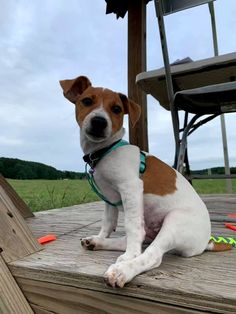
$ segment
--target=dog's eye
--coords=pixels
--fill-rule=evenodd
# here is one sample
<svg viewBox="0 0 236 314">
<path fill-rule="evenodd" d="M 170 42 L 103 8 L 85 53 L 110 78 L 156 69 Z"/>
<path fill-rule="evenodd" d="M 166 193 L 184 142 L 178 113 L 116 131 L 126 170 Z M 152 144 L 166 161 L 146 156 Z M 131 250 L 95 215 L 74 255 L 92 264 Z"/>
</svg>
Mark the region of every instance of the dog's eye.
<svg viewBox="0 0 236 314">
<path fill-rule="evenodd" d="M 111 109 L 113 113 L 118 114 L 122 112 L 122 108 L 118 105 L 114 105 L 114 107 L 113 105 Z"/>
<path fill-rule="evenodd" d="M 89 106 L 93 104 L 93 100 L 91 98 L 87 97 L 81 100 L 81 101 L 84 106 Z"/>
</svg>

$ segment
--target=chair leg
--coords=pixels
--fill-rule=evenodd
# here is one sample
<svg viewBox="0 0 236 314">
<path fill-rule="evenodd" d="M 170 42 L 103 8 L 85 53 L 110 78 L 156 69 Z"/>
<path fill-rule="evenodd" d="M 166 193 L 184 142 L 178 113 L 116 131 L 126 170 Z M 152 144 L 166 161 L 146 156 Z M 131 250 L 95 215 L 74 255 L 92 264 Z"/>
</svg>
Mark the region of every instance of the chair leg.
<svg viewBox="0 0 236 314">
<path fill-rule="evenodd" d="M 157 18 L 161 43 L 163 58 L 165 68 L 166 82 L 167 92 L 170 108 L 173 128 L 175 141 L 175 151 L 174 168 L 178 167 L 177 166 L 178 161 L 179 141 L 179 126 L 178 111 L 175 109 L 174 104 L 174 91 L 171 73 L 171 68 L 170 66 L 168 50 L 166 37 L 164 20 L 163 15 L 164 17 L 163 11 L 162 0 L 155 0 L 155 3 L 154 1 L 156 12 Z"/>
<path fill-rule="evenodd" d="M 192 184 L 192 180 L 191 175 L 190 167 L 188 155 L 188 145 L 186 145 L 185 156 L 185 161 L 184 159 L 185 165 L 185 174 L 190 184 Z"/>
<path fill-rule="evenodd" d="M 186 140 L 186 145 L 184 157 L 185 170 L 184 173 L 190 183 L 192 184 L 191 176 L 190 167 L 188 156 L 188 144 Z M 188 123 L 188 117 L 189 115 L 187 111 L 185 111 L 184 119 L 183 130 L 187 127 Z M 188 134 L 189 136 L 189 131 Z"/>
<path fill-rule="evenodd" d="M 185 155 L 184 159 L 185 167 L 185 174 L 188 178 L 188 181 L 192 184 L 190 169 L 190 166 L 188 156 L 188 146 L 186 143 Z M 184 124 L 184 129 L 187 126 L 188 122 L 188 113 L 189 112 L 185 111 Z M 189 131 L 188 134 L 189 136 Z"/>
<path fill-rule="evenodd" d="M 185 159 L 187 144 L 187 139 L 189 132 L 191 128 L 195 122 L 200 116 L 201 115 L 197 114 L 189 121 L 191 122 L 185 124 L 182 137 L 180 144 L 178 155 L 177 170 L 178 171 L 181 173 L 183 173 L 183 168 Z"/>
<path fill-rule="evenodd" d="M 188 112 L 185 112 L 184 118 L 183 129 L 178 131 L 180 132 L 179 133 L 183 130 L 183 134 L 181 140 L 179 140 L 179 148 L 177 160 L 177 168 L 176 168 L 179 172 L 183 173 L 184 164 L 186 157 L 187 138 L 187 136 L 184 132 L 188 125 Z M 180 139 L 180 136 L 179 137 Z"/>
<path fill-rule="evenodd" d="M 178 158 L 180 147 L 180 135 L 179 124 L 179 120 L 178 111 L 176 110 L 172 110 L 172 120 L 173 128 L 175 143 L 175 150 L 174 163 L 173 167 L 177 170 Z"/>
<path fill-rule="evenodd" d="M 183 173 L 184 166 L 185 154 L 187 143 L 187 136 L 183 136 L 180 143 L 178 155 L 177 167 L 177 171 L 180 171 L 178 172 Z"/>
</svg>

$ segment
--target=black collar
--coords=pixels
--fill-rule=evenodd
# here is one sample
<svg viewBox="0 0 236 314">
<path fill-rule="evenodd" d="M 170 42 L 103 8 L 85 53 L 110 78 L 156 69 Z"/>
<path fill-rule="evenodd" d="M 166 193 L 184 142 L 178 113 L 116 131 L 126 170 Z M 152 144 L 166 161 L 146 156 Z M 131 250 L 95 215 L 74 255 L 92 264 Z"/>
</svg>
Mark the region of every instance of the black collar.
<svg viewBox="0 0 236 314">
<path fill-rule="evenodd" d="M 95 168 L 95 167 L 102 157 L 105 154 L 114 146 L 121 141 L 121 139 L 113 143 L 109 146 L 108 146 L 96 151 L 89 154 L 84 155 L 83 158 L 84 161 L 89 164 L 89 165 L 92 169 Z"/>
</svg>

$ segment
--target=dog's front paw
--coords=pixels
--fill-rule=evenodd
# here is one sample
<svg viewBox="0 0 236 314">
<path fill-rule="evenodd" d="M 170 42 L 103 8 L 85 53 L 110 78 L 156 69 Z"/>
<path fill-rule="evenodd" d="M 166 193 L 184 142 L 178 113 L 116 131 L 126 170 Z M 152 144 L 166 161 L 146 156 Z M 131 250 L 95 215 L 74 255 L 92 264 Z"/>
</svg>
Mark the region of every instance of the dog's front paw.
<svg viewBox="0 0 236 314">
<path fill-rule="evenodd" d="M 110 266 L 104 275 L 104 280 L 107 285 L 113 287 L 113 288 L 117 287 L 119 288 L 123 288 L 125 284 L 126 283 L 132 279 L 130 279 L 128 278 L 126 268 L 124 263 L 119 263 L 121 264 L 114 264 Z"/>
<path fill-rule="evenodd" d="M 89 237 L 83 238 L 81 240 L 81 244 L 84 249 L 89 250 L 98 250 L 99 248 L 99 237 L 97 236 L 93 236 Z"/>
</svg>

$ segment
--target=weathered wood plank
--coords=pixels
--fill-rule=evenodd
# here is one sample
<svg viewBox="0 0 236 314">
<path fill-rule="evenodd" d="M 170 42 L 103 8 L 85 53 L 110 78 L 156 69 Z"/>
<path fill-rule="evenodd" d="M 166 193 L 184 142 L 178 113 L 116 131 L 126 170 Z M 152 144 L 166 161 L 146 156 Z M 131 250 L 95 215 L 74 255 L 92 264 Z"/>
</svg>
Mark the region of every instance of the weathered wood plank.
<svg viewBox="0 0 236 314">
<path fill-rule="evenodd" d="M 107 293 L 85 289 L 77 288 L 60 284 L 56 284 L 41 282 L 36 282 L 29 279 L 19 279 L 19 283 L 23 287 L 29 301 L 36 314 L 49 313 L 55 313 L 55 308 L 57 314 L 61 314 L 68 313 L 72 314 L 83 313 L 97 314 L 101 313 L 114 314 L 173 314 L 182 314 L 187 313 L 192 314 L 200 312 L 194 310 L 171 306 L 160 303 L 158 303 L 126 296 L 117 295 L 115 291 L 112 293 Z M 47 312 L 43 311 L 45 308 Z"/>
<path fill-rule="evenodd" d="M 52 298 L 56 297 L 56 290 L 60 300 L 63 296 L 65 291 L 66 304 L 70 307 L 75 305 L 76 296 L 69 298 L 69 294 L 86 294 L 89 289 L 98 300 L 96 305 L 99 309 L 99 295 L 105 294 L 109 303 L 116 307 L 114 298 L 132 298 L 136 298 L 146 302 L 163 303 L 167 306 L 173 306 L 177 308 L 192 310 L 216 313 L 236 313 L 236 277 L 235 268 L 236 250 L 216 253 L 208 252 L 192 258 L 184 258 L 169 254 L 165 256 L 160 267 L 138 276 L 123 289 L 114 290 L 105 286 L 103 282 L 103 274 L 111 263 L 115 262 L 121 252 L 105 251 L 84 251 L 80 244 L 80 238 L 88 235 L 97 234 L 100 228 L 103 204 L 100 202 L 63 209 L 59 209 L 36 214 L 36 218 L 27 219 L 28 223 L 39 231 L 46 233 L 52 224 L 60 225 L 58 240 L 45 246 L 44 250 L 14 262 L 10 263 L 9 267 L 26 295 L 31 300 L 31 304 L 36 313 L 45 314 L 52 313 L 51 309 L 40 305 L 44 299 L 44 294 L 40 297 L 42 289 L 46 289 L 45 296 L 49 295 L 52 288 Z M 218 235 L 235 236 L 235 232 L 225 228 L 223 223 L 212 223 L 212 233 Z M 114 236 L 124 235 L 123 222 L 123 215 L 121 214 L 119 220 L 119 225 Z M 223 208 L 214 208 L 210 211 L 225 215 Z M 236 197 L 231 196 L 230 201 L 236 205 Z M 56 300 L 49 300 L 50 306 L 54 306 Z M 86 308 L 82 307 L 85 313 L 93 313 Z M 214 197 L 208 204 L 216 203 Z M 41 301 L 35 304 L 35 300 Z M 66 232 L 62 233 L 64 227 Z M 80 306 L 80 301 L 76 304 Z"/>
<path fill-rule="evenodd" d="M 21 313 L 28 314 L 33 314 L 33 312 L 25 297 L 12 276 L 3 259 L 0 253 L 0 313 L 5 314 L 17 314 Z"/>
<path fill-rule="evenodd" d="M 18 259 L 42 249 L 41 247 L 34 238 L 30 230 L 25 221 L 21 215 L 4 189 L 0 185 L 0 247 L 2 252 L 2 256 L 6 262 L 9 262 Z"/>
<path fill-rule="evenodd" d="M 214 313 L 232 313 L 236 311 L 235 281 L 234 270 L 229 271 L 229 268 L 234 264 L 235 256 L 229 261 L 227 255 L 223 255 L 218 262 L 218 255 L 211 259 L 213 270 L 208 274 L 210 264 L 209 260 L 206 268 L 207 258 L 193 260 L 170 256 L 164 258 L 163 264 L 160 268 L 139 276 L 124 289 L 115 291 L 119 295 L 128 296 L 157 302 L 161 302 L 178 306 L 194 308 L 205 312 L 210 311 Z M 33 269 L 25 269 L 25 274 L 14 269 L 13 272 L 20 284 L 23 278 L 30 278 L 35 281 L 36 287 L 43 280 L 47 287 L 50 283 L 77 288 L 86 289 L 108 293 L 113 293 L 114 290 L 105 287 L 101 276 L 108 266 L 108 254 L 104 254 L 100 255 L 101 252 L 90 252 L 90 258 L 86 258 L 85 256 L 77 257 L 78 265 L 74 258 L 67 258 L 67 266 L 64 270 L 58 259 L 49 265 L 42 265 Z M 24 284 L 21 287 L 28 297 Z M 60 297 L 60 289 L 58 289 L 58 297 Z M 62 254 L 57 257 L 61 260 Z M 52 255 L 50 260 L 54 261 Z M 113 257 L 110 262 L 115 261 Z M 53 270 L 55 263 L 57 267 Z M 217 265 L 214 264 L 217 258 Z"/>
<path fill-rule="evenodd" d="M 45 309 L 40 306 L 33 304 L 31 304 L 31 306 L 34 311 L 34 313 L 39 314 L 55 314 L 55 310 L 53 311 L 49 311 Z"/>
<path fill-rule="evenodd" d="M 235 194 L 233 195 L 212 195 L 202 196 L 203 201 L 205 202 L 209 210 L 210 209 L 221 210 L 221 212 L 225 214 L 226 213 L 229 211 L 230 214 L 232 211 L 232 210 L 236 211 L 236 196 Z"/>
<path fill-rule="evenodd" d="M 2 175 L 0 173 L 0 185 L 3 188 L 10 198 L 15 206 L 19 211 L 24 218 L 33 217 L 34 215 L 31 211 L 30 209 L 24 201 L 20 197 L 12 187 Z"/>
<path fill-rule="evenodd" d="M 125 289 L 116 290 L 116 294 L 120 295 L 127 296 L 184 307 L 188 307 L 204 311 L 211 311 L 214 313 L 233 313 L 236 309 L 236 275 L 234 270 L 236 254 L 235 249 L 229 252 L 207 253 L 189 259 L 171 255 L 166 255 L 161 266 L 156 269 L 136 277 Z M 99 251 L 95 252 L 91 251 L 84 251 L 80 246 L 80 237 L 90 234 L 96 233 L 99 229 L 99 224 L 97 223 L 86 228 L 82 228 L 77 232 L 63 236 L 57 241 L 50 244 L 44 250 L 24 259 L 10 264 L 11 270 L 18 280 L 30 278 L 36 282 L 43 281 L 46 283 L 51 283 L 83 289 L 88 289 L 108 293 L 113 293 L 112 289 L 105 287 L 102 277 L 108 266 L 116 260 L 120 253 L 116 252 Z M 22 288 L 25 293 L 23 284 Z"/>
<path fill-rule="evenodd" d="M 58 236 L 72 232 L 82 228 L 89 224 L 100 221 L 102 217 L 102 212 L 104 208 L 103 202 L 93 202 L 95 203 L 77 205 L 75 206 L 52 210 L 48 211 L 38 212 L 36 217 L 27 219 L 27 223 L 29 224 L 31 229 L 36 237 L 42 236 L 48 233 L 54 233 Z M 226 216 L 231 213 L 236 212 L 236 196 L 230 196 L 224 197 L 220 196 L 208 197 L 203 197 L 203 199 L 206 203 L 208 207 L 210 214 L 213 215 Z M 214 229 L 213 227 L 214 234 L 219 234 L 227 236 L 234 235 L 233 231 L 225 228 L 224 223 L 214 223 Z M 228 208 L 228 204 L 230 204 L 232 208 Z M 121 220 L 121 224 L 123 223 Z"/>
<path fill-rule="evenodd" d="M 40 237 L 52 233 L 59 237 L 59 236 L 70 233 L 90 224 L 102 220 L 102 213 L 104 209 L 104 202 L 93 202 L 95 203 L 77 205 L 58 209 L 53 209 L 49 211 L 45 211 L 39 212 L 33 218 L 29 218 L 26 220 L 35 237 Z"/>
<path fill-rule="evenodd" d="M 44 211 L 36 213 L 36 217 L 27 219 L 27 223 L 29 224 L 34 235 L 38 237 L 42 236 L 48 233 L 54 233 L 59 236 L 73 231 L 82 228 L 87 225 L 94 222 L 101 220 L 102 214 L 104 207 L 104 202 L 95 202 L 93 203 L 77 205 L 70 207 L 55 209 L 48 211 Z M 236 211 L 236 196 L 229 196 L 208 196 L 203 198 L 211 214 L 224 216 Z"/>
</svg>

